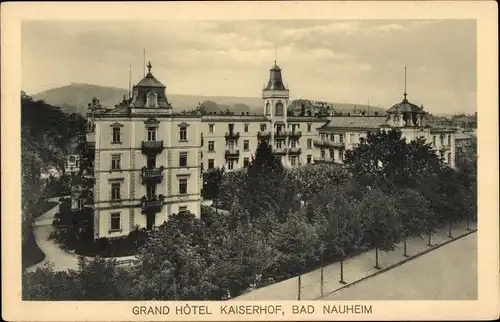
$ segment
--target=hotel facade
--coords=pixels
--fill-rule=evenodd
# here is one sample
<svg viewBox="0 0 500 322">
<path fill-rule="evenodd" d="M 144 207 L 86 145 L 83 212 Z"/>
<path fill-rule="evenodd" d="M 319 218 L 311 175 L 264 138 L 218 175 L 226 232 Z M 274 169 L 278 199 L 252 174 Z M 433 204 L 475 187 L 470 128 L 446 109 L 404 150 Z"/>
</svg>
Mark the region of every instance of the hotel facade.
<svg viewBox="0 0 500 322">
<path fill-rule="evenodd" d="M 95 97 L 89 105 L 86 134 L 80 138 L 82 179 L 72 189 L 72 209 L 79 211 L 88 211 L 93 221 L 94 238 L 110 238 L 126 236 L 137 227 L 150 229 L 163 223 L 171 214 L 189 211 L 199 218 L 202 199 L 201 195 L 203 171 L 222 166 L 229 171 L 246 167 L 258 145 L 263 140 L 268 142 L 285 166 L 297 166 L 315 163 L 342 163 L 346 150 L 354 148 L 368 133 L 398 127 L 408 141 L 422 136 L 433 145 L 445 162 L 454 167 L 454 130 L 432 127 L 426 123 L 424 109 L 408 102 L 405 92 L 403 101 L 390 108 L 385 116 L 348 116 L 314 115 L 304 112 L 289 114 L 287 110 L 290 103 L 289 89 L 284 85 L 281 68 L 275 62 L 270 71 L 268 83 L 262 90 L 262 112 L 257 115 L 233 115 L 221 114 L 211 115 L 173 113 L 166 92 L 166 86 L 153 76 L 150 62 L 146 76 L 133 87 L 132 95 L 113 109 L 103 109 Z"/>
</svg>

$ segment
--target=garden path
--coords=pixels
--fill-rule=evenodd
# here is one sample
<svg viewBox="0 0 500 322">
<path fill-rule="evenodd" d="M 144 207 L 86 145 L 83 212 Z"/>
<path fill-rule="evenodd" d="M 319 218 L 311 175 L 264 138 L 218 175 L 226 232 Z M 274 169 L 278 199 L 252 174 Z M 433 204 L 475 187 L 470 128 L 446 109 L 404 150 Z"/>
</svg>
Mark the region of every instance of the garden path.
<svg viewBox="0 0 500 322">
<path fill-rule="evenodd" d="M 61 197 L 55 197 L 48 200 L 57 203 L 57 205 L 36 219 L 33 225 L 33 233 L 37 244 L 45 255 L 45 259 L 41 262 L 28 268 L 27 271 L 31 272 L 43 267 L 47 263 L 51 263 L 55 266 L 52 268 L 56 271 L 63 271 L 71 269 L 77 270 L 78 266 L 78 258 L 79 256 L 73 253 L 63 250 L 56 241 L 48 239 L 50 235 L 54 230 L 52 224 L 55 215 L 58 211 Z M 126 261 L 135 259 L 135 255 L 116 258 L 120 261 Z"/>
</svg>

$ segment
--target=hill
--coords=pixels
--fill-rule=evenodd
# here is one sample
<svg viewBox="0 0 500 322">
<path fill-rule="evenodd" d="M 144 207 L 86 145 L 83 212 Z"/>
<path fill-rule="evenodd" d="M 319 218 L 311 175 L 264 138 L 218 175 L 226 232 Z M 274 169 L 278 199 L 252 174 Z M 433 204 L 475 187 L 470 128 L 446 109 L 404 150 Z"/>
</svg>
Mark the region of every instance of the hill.
<svg viewBox="0 0 500 322">
<path fill-rule="evenodd" d="M 36 100 L 43 100 L 49 104 L 55 106 L 59 106 L 64 111 L 68 113 L 78 113 L 82 115 L 86 113 L 88 103 L 94 96 L 98 98 L 103 107 L 112 108 L 121 101 L 128 90 L 119 88 L 99 86 L 90 84 L 72 83 L 69 85 L 47 90 L 32 96 Z M 208 96 L 197 95 L 166 94 L 175 112 L 190 111 L 194 109 L 202 102 L 208 112 L 214 112 L 218 113 L 226 111 L 228 109 L 236 115 L 243 113 L 262 113 L 263 111 L 261 98 L 257 97 Z M 322 104 L 328 104 L 334 107 L 335 111 L 345 113 L 369 109 L 366 105 L 358 105 L 345 103 L 325 102 L 319 102 Z M 318 102 L 307 100 L 296 100 L 291 102 L 295 107 L 296 113 L 303 101 L 309 107 L 317 104 Z M 385 113 L 385 109 L 378 107 L 370 106 L 370 113 L 376 112 Z"/>
</svg>

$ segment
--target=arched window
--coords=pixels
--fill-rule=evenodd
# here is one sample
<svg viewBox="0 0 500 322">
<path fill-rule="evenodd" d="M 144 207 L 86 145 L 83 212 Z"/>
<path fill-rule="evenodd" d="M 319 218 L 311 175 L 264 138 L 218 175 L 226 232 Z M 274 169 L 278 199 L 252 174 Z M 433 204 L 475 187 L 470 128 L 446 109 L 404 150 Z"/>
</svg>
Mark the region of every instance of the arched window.
<svg viewBox="0 0 500 322">
<path fill-rule="evenodd" d="M 275 115 L 281 116 L 284 115 L 284 108 L 282 103 L 280 102 L 279 101 L 276 105 L 275 110 Z"/>
<path fill-rule="evenodd" d="M 151 92 L 147 94 L 147 104 L 146 102 L 147 107 L 152 108 L 156 108 L 157 106 L 157 94 L 152 92 Z"/>
<path fill-rule="evenodd" d="M 270 115 L 270 104 L 268 101 L 265 107 L 265 115 Z"/>
<path fill-rule="evenodd" d="M 75 156 L 70 156 L 69 158 L 69 162 L 74 163 L 76 160 Z"/>
</svg>

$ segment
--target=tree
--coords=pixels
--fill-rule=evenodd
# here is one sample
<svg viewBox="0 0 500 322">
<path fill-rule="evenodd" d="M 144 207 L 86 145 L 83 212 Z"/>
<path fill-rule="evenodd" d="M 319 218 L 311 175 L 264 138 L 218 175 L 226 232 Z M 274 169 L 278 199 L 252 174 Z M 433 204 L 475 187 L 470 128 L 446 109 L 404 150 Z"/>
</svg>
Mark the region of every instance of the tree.
<svg viewBox="0 0 500 322">
<path fill-rule="evenodd" d="M 434 215 L 431 211 L 429 202 L 414 189 L 405 188 L 398 193 L 397 197 L 397 209 L 401 222 L 401 233 L 403 238 L 404 248 L 404 252 L 403 256 L 408 257 L 407 250 L 407 239 L 410 237 L 418 237 L 428 232 L 425 228 L 426 226 L 426 222 L 430 217 Z"/>
<path fill-rule="evenodd" d="M 204 178 L 204 184 L 202 192 L 204 198 L 212 199 L 215 208 L 217 213 L 218 205 L 218 197 L 225 170 L 224 167 L 218 167 L 208 171 L 203 174 Z"/>
<path fill-rule="evenodd" d="M 366 236 L 368 240 L 375 248 L 376 256 L 376 261 L 375 268 L 380 269 L 378 261 L 378 250 L 388 251 L 393 250 L 400 237 L 400 224 L 394 199 L 389 197 L 378 187 L 372 187 L 365 195 L 360 206 L 360 213 L 365 214 L 364 218 L 366 230 Z"/>
</svg>

